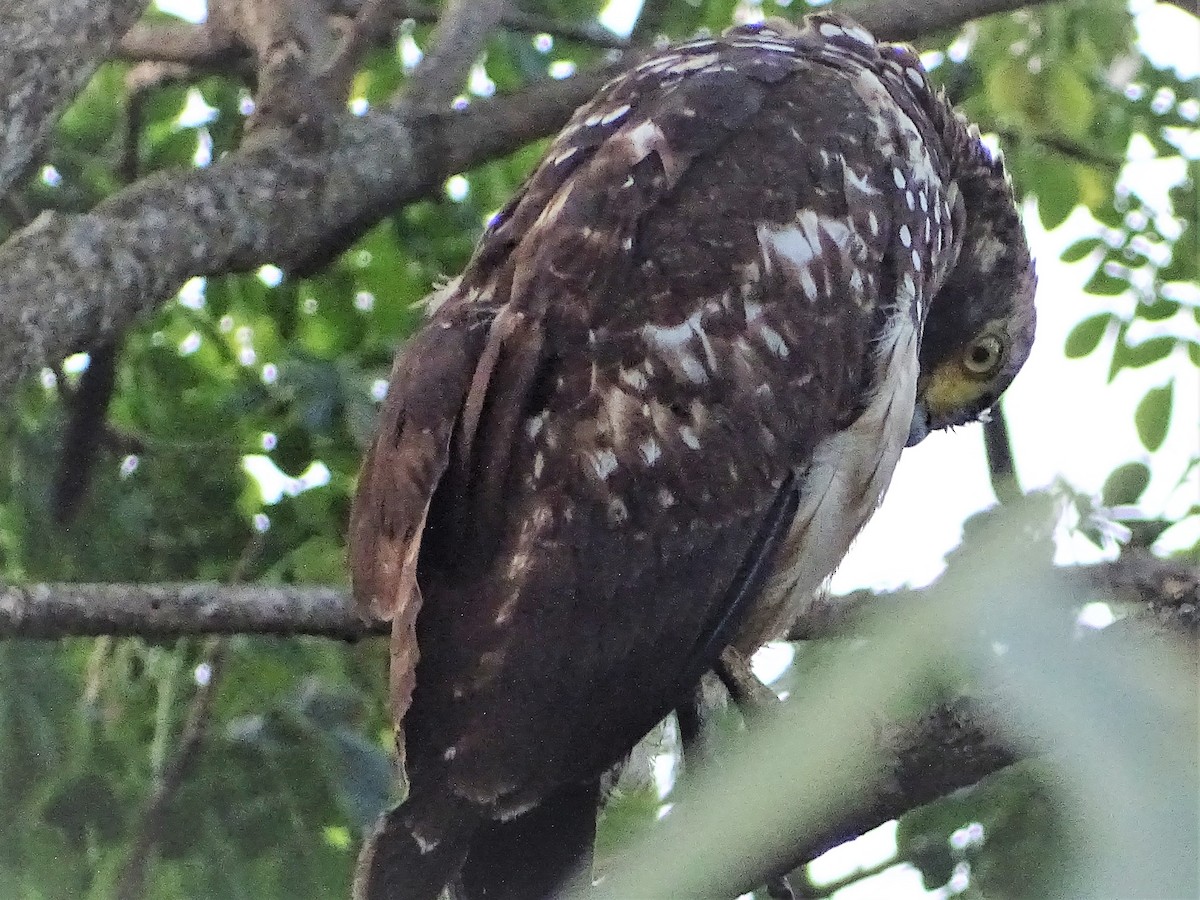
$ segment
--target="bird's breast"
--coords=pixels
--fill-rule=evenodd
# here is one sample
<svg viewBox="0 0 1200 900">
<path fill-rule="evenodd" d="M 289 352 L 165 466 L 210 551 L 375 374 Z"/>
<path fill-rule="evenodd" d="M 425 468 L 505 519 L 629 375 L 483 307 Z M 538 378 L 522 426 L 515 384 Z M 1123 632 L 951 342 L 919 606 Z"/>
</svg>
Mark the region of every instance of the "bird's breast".
<svg viewBox="0 0 1200 900">
<path fill-rule="evenodd" d="M 736 644 L 741 651 L 751 653 L 765 642 L 779 638 L 809 606 L 819 588 L 833 572 L 883 498 L 908 435 L 913 414 L 919 365 L 917 328 L 909 315 L 895 315 L 875 356 L 876 392 L 861 414 L 846 428 L 821 440 L 801 475 L 800 507 L 763 594 L 740 631 Z"/>
</svg>

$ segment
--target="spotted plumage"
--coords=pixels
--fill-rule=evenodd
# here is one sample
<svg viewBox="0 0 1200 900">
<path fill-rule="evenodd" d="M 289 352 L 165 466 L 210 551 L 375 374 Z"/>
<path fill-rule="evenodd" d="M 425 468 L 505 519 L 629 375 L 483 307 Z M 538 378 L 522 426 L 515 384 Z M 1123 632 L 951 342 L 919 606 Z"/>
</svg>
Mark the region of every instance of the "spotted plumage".
<svg viewBox="0 0 1200 900">
<path fill-rule="evenodd" d="M 360 896 L 432 897 L 471 852 L 473 832 L 536 807 L 566 787 L 595 779 L 679 701 L 725 643 L 748 651 L 778 634 L 831 572 L 883 495 L 902 448 L 932 429 L 975 417 L 999 395 L 1026 357 L 1032 337 L 1032 267 L 1001 165 L 933 90 L 912 51 L 880 43 L 847 19 L 815 15 L 802 26 L 747 27 L 666 49 L 615 78 L 574 115 L 523 188 L 493 220 L 462 277 L 439 292 L 431 319 L 398 356 L 376 441 L 365 463 L 351 524 L 355 594 L 367 611 L 392 620 L 392 701 L 412 792 L 368 846 L 360 871 Z M 993 368 L 965 369 L 973 342 L 985 333 L 1002 347 Z"/>
</svg>

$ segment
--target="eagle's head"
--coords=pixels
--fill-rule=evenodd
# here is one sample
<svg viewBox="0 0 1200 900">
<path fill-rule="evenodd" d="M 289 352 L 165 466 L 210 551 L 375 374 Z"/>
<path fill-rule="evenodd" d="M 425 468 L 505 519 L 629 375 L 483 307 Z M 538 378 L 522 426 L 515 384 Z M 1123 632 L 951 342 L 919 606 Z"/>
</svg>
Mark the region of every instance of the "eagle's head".
<svg viewBox="0 0 1200 900">
<path fill-rule="evenodd" d="M 959 196 L 954 215 L 962 218 L 963 239 L 956 263 L 930 305 L 922 339 L 916 409 L 908 442 L 911 447 L 932 431 L 977 420 L 997 401 L 1027 359 L 1033 343 L 1035 320 L 1034 297 L 1036 282 L 1034 267 L 1002 160 L 981 143 L 977 129 L 967 127 L 960 116 L 949 114 L 943 131 Z"/>
</svg>

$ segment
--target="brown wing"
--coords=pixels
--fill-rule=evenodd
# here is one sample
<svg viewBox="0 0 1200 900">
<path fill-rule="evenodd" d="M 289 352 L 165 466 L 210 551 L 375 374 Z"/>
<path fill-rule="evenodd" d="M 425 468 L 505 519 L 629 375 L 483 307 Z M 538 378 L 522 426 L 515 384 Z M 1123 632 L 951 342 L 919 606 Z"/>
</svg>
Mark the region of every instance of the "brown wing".
<svg viewBox="0 0 1200 900">
<path fill-rule="evenodd" d="M 699 84 L 688 85 L 689 103 L 707 113 L 690 135 L 679 123 L 660 92 L 651 93 L 651 103 L 633 112 L 647 83 L 658 85 L 661 68 L 616 81 L 589 106 L 582 107 L 528 185 L 493 226 L 471 266 L 432 319 L 400 354 L 394 367 L 376 441 L 366 457 L 351 519 L 352 570 L 356 600 L 367 615 L 393 620 L 392 671 L 393 713 L 398 721 L 407 711 L 418 654 L 415 624 L 421 601 L 417 572 L 432 501 L 438 496 L 436 535 L 464 572 L 484 564 L 491 554 L 506 510 L 503 497 L 515 436 L 540 370 L 547 307 L 568 311 L 568 326 L 584 324 L 597 282 L 618 272 L 604 258 L 627 259 L 620 245 L 635 230 L 640 216 L 674 185 L 693 157 L 725 137 L 758 108 L 764 80 L 776 79 L 785 67 L 769 58 L 715 81 L 715 91 Z M 619 188 L 630 171 L 638 178 L 636 197 Z M 661 129 L 674 126 L 675 138 L 669 147 Z M 625 139 L 609 141 L 620 131 Z"/>
</svg>

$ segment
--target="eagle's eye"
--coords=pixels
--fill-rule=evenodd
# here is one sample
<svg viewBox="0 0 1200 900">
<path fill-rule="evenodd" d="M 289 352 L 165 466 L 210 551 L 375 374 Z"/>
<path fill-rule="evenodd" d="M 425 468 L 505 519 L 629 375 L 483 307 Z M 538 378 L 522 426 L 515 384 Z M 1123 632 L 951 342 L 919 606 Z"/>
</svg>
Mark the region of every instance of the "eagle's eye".
<svg viewBox="0 0 1200 900">
<path fill-rule="evenodd" d="M 971 375 L 981 378 L 989 378 L 998 370 L 1003 359 L 1004 345 L 1000 338 L 993 334 L 986 334 L 978 337 L 969 344 L 962 358 L 963 366 Z"/>
</svg>

